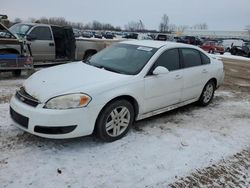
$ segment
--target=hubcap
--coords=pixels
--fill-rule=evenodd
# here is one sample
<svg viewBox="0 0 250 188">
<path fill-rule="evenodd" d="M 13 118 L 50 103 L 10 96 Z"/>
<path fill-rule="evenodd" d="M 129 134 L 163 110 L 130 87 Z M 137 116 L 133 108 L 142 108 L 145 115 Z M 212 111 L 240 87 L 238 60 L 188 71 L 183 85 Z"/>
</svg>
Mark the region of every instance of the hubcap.
<svg viewBox="0 0 250 188">
<path fill-rule="evenodd" d="M 211 99 L 213 94 L 213 85 L 212 84 L 208 84 L 206 87 L 203 95 L 204 99 L 203 98 L 204 103 L 208 103 Z"/>
<path fill-rule="evenodd" d="M 122 134 L 127 128 L 129 124 L 130 120 L 130 114 L 129 110 L 125 107 L 123 106 L 121 106 L 116 108 L 111 112 L 106 121 L 106 126 L 105 124 L 107 134 L 112 137 L 116 137 Z"/>
</svg>

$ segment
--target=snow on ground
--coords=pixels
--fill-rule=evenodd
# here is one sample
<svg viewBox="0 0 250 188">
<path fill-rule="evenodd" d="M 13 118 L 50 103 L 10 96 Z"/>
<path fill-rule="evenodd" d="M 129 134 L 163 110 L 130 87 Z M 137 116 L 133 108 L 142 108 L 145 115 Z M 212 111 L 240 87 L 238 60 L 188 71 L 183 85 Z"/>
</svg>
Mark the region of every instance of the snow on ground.
<svg viewBox="0 0 250 188">
<path fill-rule="evenodd" d="M 18 79 L 20 80 L 1 80 L 0 83 L 0 103 L 7 102 L 8 102 L 9 99 L 22 84 L 24 80 L 22 79 Z"/>
<path fill-rule="evenodd" d="M 250 145 L 250 96 L 238 96 L 238 94 L 225 91 L 218 91 L 213 102 L 207 107 L 199 107 L 195 105 L 191 105 L 154 117 L 138 122 L 128 135 L 122 139 L 112 143 L 103 143 L 92 136 L 74 139 L 64 140 L 53 140 L 40 138 L 26 133 L 11 125 L 8 113 L 9 105 L 0 103 L 0 187 L 36 187 L 34 188 L 45 187 L 51 188 L 60 187 L 156 187 L 160 184 L 166 185 L 175 181 L 177 177 L 185 176 L 196 170 L 209 166 L 242 150 Z"/>
<path fill-rule="evenodd" d="M 222 55 L 218 55 L 220 54 L 217 55 L 214 55 L 214 56 L 222 58 L 232 59 L 233 60 L 248 61 L 250 62 L 250 58 L 246 57 L 232 55 L 229 53 L 227 52 Z"/>
<path fill-rule="evenodd" d="M 216 188 L 233 187 L 231 188 L 239 187 L 243 188 L 244 187 L 250 187 L 250 148 L 247 149 L 242 151 L 243 152 L 238 153 L 226 160 L 222 160 L 218 163 L 195 172 L 186 177 L 178 179 L 177 181 L 169 185 L 159 184 L 159 188 L 160 187 L 181 188 L 186 187 L 211 187 Z"/>
</svg>

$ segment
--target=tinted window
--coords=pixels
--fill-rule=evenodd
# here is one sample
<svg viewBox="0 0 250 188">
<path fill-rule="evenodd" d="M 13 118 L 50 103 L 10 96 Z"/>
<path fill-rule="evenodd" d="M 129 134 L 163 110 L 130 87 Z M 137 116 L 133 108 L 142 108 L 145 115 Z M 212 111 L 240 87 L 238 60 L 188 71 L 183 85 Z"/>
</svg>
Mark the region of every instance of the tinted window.
<svg viewBox="0 0 250 188">
<path fill-rule="evenodd" d="M 199 54 L 201 54 L 202 64 L 210 64 L 210 61 L 209 56 L 208 58 L 205 54 L 201 53 Z"/>
<path fill-rule="evenodd" d="M 186 68 L 191 67 L 198 66 L 202 64 L 201 59 L 200 52 L 196 50 L 192 49 L 188 49 L 188 48 L 186 49 L 181 49 L 183 55 L 184 67 Z"/>
<path fill-rule="evenodd" d="M 35 27 L 31 32 L 30 34 L 34 34 L 35 35 L 37 40 L 52 40 L 52 38 L 50 30 L 48 27 Z"/>
<path fill-rule="evenodd" d="M 161 66 L 165 67 L 170 71 L 176 70 L 179 69 L 180 65 L 179 67 L 179 54 L 178 49 L 171 49 L 166 51 L 159 57 L 155 63 L 154 67 L 152 68 L 156 68 L 157 66 Z"/>
</svg>

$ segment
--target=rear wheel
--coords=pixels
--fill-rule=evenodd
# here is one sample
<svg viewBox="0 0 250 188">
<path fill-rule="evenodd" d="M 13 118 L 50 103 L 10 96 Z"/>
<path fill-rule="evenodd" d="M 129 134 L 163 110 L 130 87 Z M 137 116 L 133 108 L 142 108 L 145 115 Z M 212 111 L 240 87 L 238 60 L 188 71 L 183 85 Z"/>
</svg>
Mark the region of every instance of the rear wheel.
<svg viewBox="0 0 250 188">
<path fill-rule="evenodd" d="M 212 100 L 214 95 L 215 88 L 215 84 L 214 81 L 210 80 L 205 86 L 203 90 L 199 100 L 198 102 L 201 106 L 205 106 L 209 104 Z"/>
<path fill-rule="evenodd" d="M 134 120 L 134 111 L 133 107 L 131 103 L 125 100 L 118 100 L 106 106 L 99 115 L 96 126 L 96 132 L 99 138 L 100 138 L 105 141 L 110 142 L 117 140 L 121 138 L 125 135 L 126 135 L 130 128 Z"/>
</svg>

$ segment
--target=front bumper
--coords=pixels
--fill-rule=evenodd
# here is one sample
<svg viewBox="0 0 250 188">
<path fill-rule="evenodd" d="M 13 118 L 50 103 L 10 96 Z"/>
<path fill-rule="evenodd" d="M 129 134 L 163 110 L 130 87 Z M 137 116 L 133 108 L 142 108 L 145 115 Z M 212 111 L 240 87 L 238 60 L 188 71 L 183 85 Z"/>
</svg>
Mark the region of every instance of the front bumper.
<svg viewBox="0 0 250 188">
<path fill-rule="evenodd" d="M 71 138 L 89 135 L 93 132 L 96 120 L 100 107 L 92 108 L 87 107 L 74 109 L 60 110 L 44 109 L 42 104 L 38 105 L 37 107 L 33 107 L 29 105 L 24 103 L 18 99 L 14 95 L 10 102 L 11 117 L 13 121 L 13 124 L 25 131 L 38 136 L 42 137 L 58 139 Z"/>
</svg>

